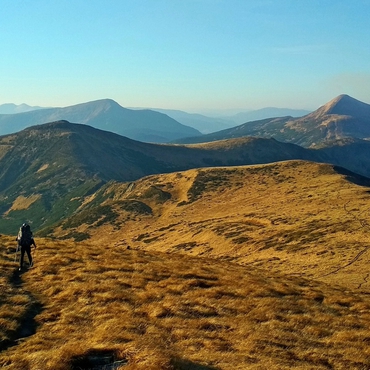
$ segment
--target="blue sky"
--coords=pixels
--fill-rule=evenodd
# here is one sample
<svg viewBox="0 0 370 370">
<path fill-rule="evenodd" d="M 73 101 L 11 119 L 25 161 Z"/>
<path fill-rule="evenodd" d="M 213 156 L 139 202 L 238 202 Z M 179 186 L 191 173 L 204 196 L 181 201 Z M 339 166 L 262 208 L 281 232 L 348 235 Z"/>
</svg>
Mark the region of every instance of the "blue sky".
<svg viewBox="0 0 370 370">
<path fill-rule="evenodd" d="M 0 46 L 2 51 L 0 61 L 0 104 L 9 103 L 45 106 L 66 106 L 109 97 L 125 107 L 150 107 L 176 109 L 195 112 L 226 109 L 256 109 L 264 107 L 281 107 L 315 109 L 340 94 L 345 93 L 370 104 L 370 0 L 95 0 L 2 0 L 0 4 Z"/>
</svg>

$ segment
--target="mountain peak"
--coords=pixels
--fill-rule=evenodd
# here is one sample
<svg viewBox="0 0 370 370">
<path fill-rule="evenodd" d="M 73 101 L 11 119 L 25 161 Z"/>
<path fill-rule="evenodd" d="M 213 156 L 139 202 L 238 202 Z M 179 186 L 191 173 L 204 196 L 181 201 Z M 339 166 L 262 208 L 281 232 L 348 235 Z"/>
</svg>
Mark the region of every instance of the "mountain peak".
<svg viewBox="0 0 370 370">
<path fill-rule="evenodd" d="M 184 125 L 164 114 L 149 110 L 136 110 L 128 109 L 123 107 L 113 100 L 108 98 L 88 102 L 66 107 L 42 109 L 23 113 L 20 115 L 12 114 L 8 115 L 0 114 L 0 135 L 8 134 L 31 126 L 63 120 L 75 123 L 85 124 L 103 130 L 108 131 L 140 141 L 166 143 L 184 137 L 197 136 L 202 134 L 189 126 Z"/>
<path fill-rule="evenodd" d="M 370 105 L 362 102 L 346 94 L 342 94 L 333 99 L 319 109 L 321 115 L 327 114 L 344 115 L 356 117 L 370 116 Z"/>
<path fill-rule="evenodd" d="M 98 111 L 102 110 L 102 111 L 113 108 L 117 108 L 117 107 L 123 110 L 126 110 L 115 101 L 111 99 L 105 98 L 107 99 L 101 99 L 82 103 L 62 108 L 60 108 L 66 111 L 68 111 L 78 109 L 93 109 L 94 111 Z"/>
</svg>

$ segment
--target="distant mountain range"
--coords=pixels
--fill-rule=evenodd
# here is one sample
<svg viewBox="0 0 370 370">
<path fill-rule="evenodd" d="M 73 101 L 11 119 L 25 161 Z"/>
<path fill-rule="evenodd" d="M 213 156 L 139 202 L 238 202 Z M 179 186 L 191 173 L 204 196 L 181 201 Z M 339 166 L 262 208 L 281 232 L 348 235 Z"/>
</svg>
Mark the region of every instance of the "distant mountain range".
<svg viewBox="0 0 370 370">
<path fill-rule="evenodd" d="M 270 138 L 272 137 L 280 141 L 293 143 L 306 147 L 311 147 L 329 145 L 334 140 L 340 140 L 345 138 L 370 139 L 370 105 L 359 101 L 347 95 L 340 95 L 315 111 L 299 118 L 294 118 L 290 116 L 269 118 L 252 122 L 248 122 L 238 126 L 198 137 L 186 139 L 182 139 L 177 142 L 188 143 L 204 142 L 246 136 L 250 136 Z"/>
<path fill-rule="evenodd" d="M 170 117 L 181 123 L 192 127 L 198 130 L 203 134 L 207 134 L 228 128 L 234 127 L 245 122 L 273 117 L 282 117 L 286 116 L 299 117 L 310 113 L 310 111 L 281 108 L 275 108 L 265 108 L 249 111 L 243 111 L 233 115 L 225 115 L 217 117 L 213 117 L 200 114 L 189 113 L 178 110 L 174 110 L 151 108 L 153 110 L 166 114 Z"/>
<path fill-rule="evenodd" d="M 12 103 L 8 103 L 6 104 L 1 104 L 0 107 L 0 114 L 14 114 L 27 112 L 40 109 L 44 109 L 43 107 L 37 106 L 30 106 L 26 104 L 22 104 L 18 105 Z"/>
<path fill-rule="evenodd" d="M 210 117 L 200 114 L 189 113 L 182 111 L 178 110 L 174 110 L 162 109 L 153 108 L 153 110 L 163 113 L 183 124 L 194 128 L 198 130 L 203 134 L 205 134 L 228 128 L 234 127 L 237 123 L 229 117 L 222 118 Z"/>
<path fill-rule="evenodd" d="M 17 105 L 13 104 L 4 104 L 0 105 L 0 115 L 5 114 L 9 115 L 12 114 L 24 113 L 42 109 L 50 110 L 44 115 L 35 115 L 17 116 L 16 118 L 4 117 L 0 120 L 0 135 L 14 132 L 7 122 L 10 121 L 10 125 L 17 131 L 35 124 L 45 123 L 63 119 L 77 123 L 89 124 L 96 128 L 107 129 L 112 131 L 134 139 L 143 141 L 160 142 L 164 141 L 161 136 L 159 139 L 153 136 L 150 140 L 142 140 L 142 135 L 138 136 L 131 133 L 126 133 L 115 126 L 116 117 L 109 118 L 110 111 L 104 113 L 104 121 L 112 121 L 108 124 L 112 127 L 99 127 L 98 123 L 91 122 L 92 117 L 88 116 L 84 112 L 90 106 L 97 105 L 96 109 L 90 108 L 98 113 L 100 104 L 105 100 L 99 100 L 64 108 L 50 108 L 34 106 L 30 106 L 26 104 Z M 232 127 L 245 122 L 272 117 L 287 116 L 300 117 L 310 112 L 309 111 L 278 108 L 265 108 L 257 110 L 239 112 L 238 114 L 219 117 L 213 117 L 200 114 L 188 113 L 183 111 L 157 108 L 131 108 L 128 110 L 139 111 L 154 111 L 164 114 L 182 124 L 198 130 L 195 134 L 206 134 Z M 156 129 L 156 119 L 150 127 L 151 130 Z M 143 117 L 138 116 L 136 121 L 142 122 Z M 31 124 L 26 124 L 28 119 Z M 127 117 L 123 117 L 124 120 L 127 121 Z M 37 119 L 42 120 L 37 123 Z M 147 124 L 143 121 L 144 126 Z"/>
<path fill-rule="evenodd" d="M 259 120 L 272 117 L 283 117 L 287 116 L 296 117 L 300 117 L 306 115 L 311 112 L 307 110 L 302 110 L 283 108 L 266 107 L 261 109 L 238 113 L 232 116 L 227 117 L 238 124 L 240 124 L 252 121 Z"/>
<path fill-rule="evenodd" d="M 23 113 L 13 114 L 4 114 L 0 115 L 0 135 L 16 132 L 30 126 L 61 120 L 66 120 L 76 123 L 86 124 L 96 128 L 113 132 L 139 141 L 164 143 L 188 136 L 193 136 L 202 135 L 199 131 L 191 127 L 183 125 L 166 115 L 152 110 L 133 110 L 124 108 L 112 100 L 108 99 L 104 99 L 63 108 L 48 108 L 28 111 Z"/>
</svg>

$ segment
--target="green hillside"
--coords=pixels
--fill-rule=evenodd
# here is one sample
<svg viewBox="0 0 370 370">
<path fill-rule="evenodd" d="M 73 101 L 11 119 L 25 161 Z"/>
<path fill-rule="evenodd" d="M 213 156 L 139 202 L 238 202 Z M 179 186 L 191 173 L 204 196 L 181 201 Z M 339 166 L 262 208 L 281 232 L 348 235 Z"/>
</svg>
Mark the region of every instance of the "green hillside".
<svg viewBox="0 0 370 370">
<path fill-rule="evenodd" d="M 3 216 L 0 222 L 0 228 L 3 233 L 14 233 L 19 224 L 27 220 L 36 229 L 49 227 L 74 213 L 87 197 L 108 181 L 133 181 L 148 175 L 178 171 L 194 168 L 214 166 L 224 166 L 273 162 L 278 160 L 295 159 L 321 160 L 316 153 L 294 145 L 280 143 L 275 140 L 247 138 L 203 145 L 187 146 L 142 143 L 111 133 L 80 124 L 71 124 L 65 120 L 52 123 L 34 126 L 17 133 L 0 137 L 0 210 Z"/>
</svg>

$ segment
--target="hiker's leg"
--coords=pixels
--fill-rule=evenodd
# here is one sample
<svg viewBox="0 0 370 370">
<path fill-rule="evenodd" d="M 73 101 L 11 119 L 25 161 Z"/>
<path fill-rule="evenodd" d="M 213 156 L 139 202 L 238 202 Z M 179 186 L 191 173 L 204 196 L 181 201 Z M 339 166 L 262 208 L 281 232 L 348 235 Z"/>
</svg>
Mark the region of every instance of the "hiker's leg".
<svg viewBox="0 0 370 370">
<path fill-rule="evenodd" d="M 28 246 L 26 249 L 27 254 L 29 262 L 29 265 L 32 266 L 32 261 L 31 250 L 31 246 Z"/>
<path fill-rule="evenodd" d="M 25 248 L 23 247 L 21 247 L 21 251 L 20 262 L 20 270 L 23 266 L 24 256 L 25 252 Z"/>
</svg>

